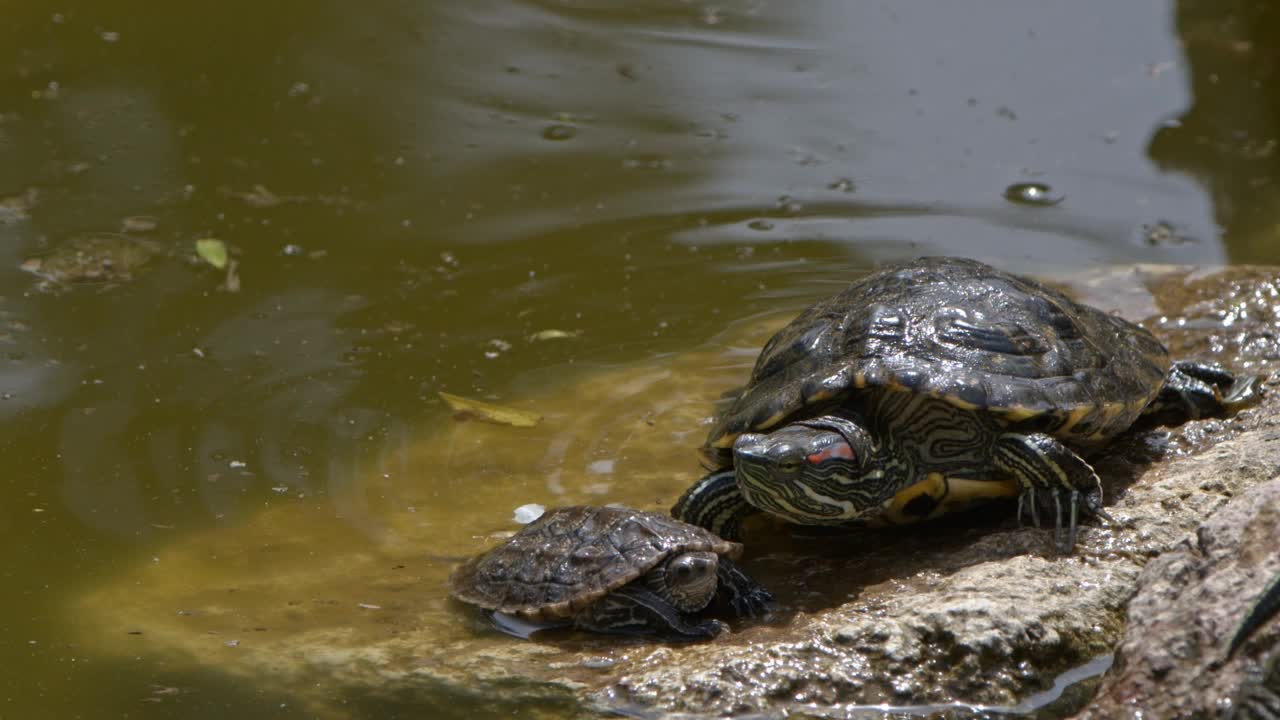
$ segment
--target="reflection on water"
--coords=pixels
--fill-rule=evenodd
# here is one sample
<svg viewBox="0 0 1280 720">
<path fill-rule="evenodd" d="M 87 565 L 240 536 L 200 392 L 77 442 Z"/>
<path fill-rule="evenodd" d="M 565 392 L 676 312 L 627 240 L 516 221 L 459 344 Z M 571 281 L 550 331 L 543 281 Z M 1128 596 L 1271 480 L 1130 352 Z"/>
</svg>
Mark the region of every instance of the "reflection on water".
<svg viewBox="0 0 1280 720">
<path fill-rule="evenodd" d="M 1085 698 L 1080 695 L 1082 690 L 1092 691 L 1098 678 L 1114 664 L 1112 655 L 1103 655 L 1065 672 L 1055 679 L 1051 688 L 1031 696 L 1016 705 L 1006 706 L 959 703 L 939 703 L 919 705 L 901 705 L 889 703 L 870 705 L 847 704 L 838 706 L 830 713 L 819 712 L 811 716 L 803 712 L 793 713 L 787 717 L 838 717 L 844 720 L 910 720 L 916 718 L 926 718 L 930 720 L 949 720 L 953 718 L 980 718 L 984 720 L 995 720 L 1012 717 L 1060 717 L 1069 712 Z M 617 710 L 618 714 L 643 720 L 657 717 L 655 713 L 641 708 L 622 708 Z"/>
<path fill-rule="evenodd" d="M 1273 3 L 1239 0 L 1225 3 L 1200 0 L 1179 0 L 1174 18 L 1188 65 L 1193 100 L 1188 109 L 1170 116 L 1152 137 L 1149 150 L 1152 159 L 1169 170 L 1188 173 L 1200 180 L 1213 201 L 1214 215 L 1232 262 L 1277 262 L 1280 233 L 1275 211 L 1278 198 L 1275 179 L 1280 168 L 1280 90 L 1280 68 L 1275 61 L 1274 40 L 1280 21 L 1280 8 Z"/>
<path fill-rule="evenodd" d="M 6 594 L 0 601 L 0 715 L 288 716 L 253 687 L 170 667 L 171 658 L 146 654 L 109 680 L 97 671 L 119 648 L 87 650 L 74 628 L 78 597 L 154 565 L 184 543 L 210 537 L 207 583 L 218 568 L 216 538 L 302 508 L 291 553 L 353 552 L 406 558 L 467 553 L 524 502 L 623 501 L 664 508 L 698 470 L 692 453 L 716 393 L 739 381 L 755 350 L 751 342 L 699 356 L 700 366 L 665 359 L 761 312 L 778 319 L 877 261 L 929 252 L 968 254 L 1043 272 L 1108 262 L 1270 261 L 1275 246 L 1266 114 L 1275 96 L 1260 50 L 1270 18 L 1186 1 L 1176 8 L 1160 2 L 1062 5 L 808 2 L 802 9 L 756 2 L 537 2 L 223 3 L 175 8 L 113 0 L 6 6 L 0 44 L 0 441 L 8 467 L 0 496 Z M 145 216 L 158 254 L 127 277 L 45 294 L 20 265 L 90 234 L 116 232 L 133 216 Z M 549 397 L 556 411 L 515 446 L 509 433 L 451 424 L 437 390 L 518 405 Z M 195 239 L 221 238 L 239 254 L 240 291 L 227 292 L 221 275 L 189 260 Z M 1181 128 L 1158 133 L 1150 157 L 1198 176 L 1161 172 L 1145 154 L 1154 127 L 1190 106 Z M 1010 204 L 1006 187 L 1052 187 L 1052 206 Z M 269 557 L 242 557 L 252 576 L 275 581 Z M 1244 132 L 1235 152 L 1205 151 L 1204 137 L 1238 140 Z M 617 366 L 649 369 L 622 382 Z"/>
</svg>

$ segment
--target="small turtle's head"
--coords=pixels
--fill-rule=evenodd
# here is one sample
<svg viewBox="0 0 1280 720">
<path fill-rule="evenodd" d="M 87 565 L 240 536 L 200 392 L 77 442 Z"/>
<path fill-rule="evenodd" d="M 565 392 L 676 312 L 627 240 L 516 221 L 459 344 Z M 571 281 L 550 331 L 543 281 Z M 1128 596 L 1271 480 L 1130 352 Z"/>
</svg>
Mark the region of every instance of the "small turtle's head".
<svg viewBox="0 0 1280 720">
<path fill-rule="evenodd" d="M 696 612 L 708 606 L 716 593 L 718 582 L 718 557 L 715 552 L 703 551 L 691 551 L 671 556 L 658 573 L 658 593 L 681 612 Z"/>
<path fill-rule="evenodd" d="M 734 464 L 738 487 L 747 501 L 757 508 L 798 524 L 838 524 L 859 518 L 878 507 L 881 500 L 877 482 L 867 482 L 879 477 L 879 471 L 869 471 L 868 462 L 872 449 L 870 440 L 861 428 L 841 418 L 828 423 L 820 419 L 785 426 L 767 434 L 743 434 L 734 443 Z"/>
</svg>

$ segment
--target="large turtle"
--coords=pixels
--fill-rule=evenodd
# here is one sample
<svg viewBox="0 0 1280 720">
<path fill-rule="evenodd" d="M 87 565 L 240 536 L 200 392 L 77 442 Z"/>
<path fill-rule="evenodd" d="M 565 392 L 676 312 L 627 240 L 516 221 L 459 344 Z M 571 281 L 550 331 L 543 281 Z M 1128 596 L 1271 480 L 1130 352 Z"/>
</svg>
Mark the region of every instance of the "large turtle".
<svg viewBox="0 0 1280 720">
<path fill-rule="evenodd" d="M 1017 496 L 1020 520 L 1026 510 L 1038 525 L 1040 508 L 1055 512 L 1059 548 L 1073 548 L 1078 513 L 1102 514 L 1100 481 L 1083 457 L 1143 418 L 1166 423 L 1224 413 L 1256 396 L 1256 377 L 1239 381 L 1223 369 L 1190 362 L 1171 363 L 1165 347 L 1140 326 L 1073 300 L 1041 284 L 969 259 L 934 257 L 888 266 L 859 280 L 834 297 L 816 303 L 772 337 L 759 356 L 748 384 L 710 431 L 702 454 L 711 472 L 690 488 L 671 509 L 674 516 L 735 540 L 743 517 L 760 510 L 799 524 L 841 524 L 853 521 L 900 523 L 932 517 L 978 500 Z M 1065 542 L 1062 531 L 1064 510 L 1069 519 Z"/>
<path fill-rule="evenodd" d="M 461 601 L 542 624 L 569 625 L 596 632 L 662 635 L 685 639 L 712 638 L 725 628 L 722 622 L 697 616 L 719 596 L 738 615 L 759 614 L 772 599 L 767 591 L 735 566 L 731 559 L 740 556 L 743 546 L 662 514 L 619 507 L 574 506 L 550 510 L 501 545 L 461 565 L 450 577 L 450 592 Z"/>
</svg>

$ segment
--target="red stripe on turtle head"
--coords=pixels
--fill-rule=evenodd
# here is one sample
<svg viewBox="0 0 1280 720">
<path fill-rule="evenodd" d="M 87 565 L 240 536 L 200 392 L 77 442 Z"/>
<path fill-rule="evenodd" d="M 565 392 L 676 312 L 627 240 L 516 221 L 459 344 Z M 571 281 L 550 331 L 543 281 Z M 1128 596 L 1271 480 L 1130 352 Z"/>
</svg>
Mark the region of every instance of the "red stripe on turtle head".
<svg viewBox="0 0 1280 720">
<path fill-rule="evenodd" d="M 837 442 L 817 452 L 808 455 L 806 459 L 810 464 L 819 464 L 830 459 L 841 459 L 852 460 L 856 458 L 856 454 L 850 445 L 845 442 Z"/>
</svg>

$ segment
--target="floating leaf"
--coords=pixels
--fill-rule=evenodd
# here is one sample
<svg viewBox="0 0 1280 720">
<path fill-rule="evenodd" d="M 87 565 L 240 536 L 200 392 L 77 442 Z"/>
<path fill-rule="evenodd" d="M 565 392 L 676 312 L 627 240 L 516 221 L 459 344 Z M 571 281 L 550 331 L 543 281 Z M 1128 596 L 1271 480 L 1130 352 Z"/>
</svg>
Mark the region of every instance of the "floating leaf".
<svg viewBox="0 0 1280 720">
<path fill-rule="evenodd" d="M 543 417 L 533 412 L 510 408 L 458 396 L 443 392 L 437 393 L 460 418 L 472 419 L 516 427 L 535 427 Z"/>
<path fill-rule="evenodd" d="M 159 224 L 156 218 L 147 216 L 131 216 L 123 218 L 121 228 L 122 232 L 129 233 L 147 233 L 155 230 Z"/>
<path fill-rule="evenodd" d="M 529 337 L 530 341 L 544 341 L 558 339 L 568 339 L 577 337 L 582 334 L 580 330 L 570 331 L 555 329 L 547 329 L 536 332 Z"/>
<path fill-rule="evenodd" d="M 198 256 L 213 267 L 220 270 L 227 266 L 228 258 L 228 253 L 226 245 L 223 241 L 213 238 L 204 238 L 196 241 L 196 251 Z"/>
</svg>

